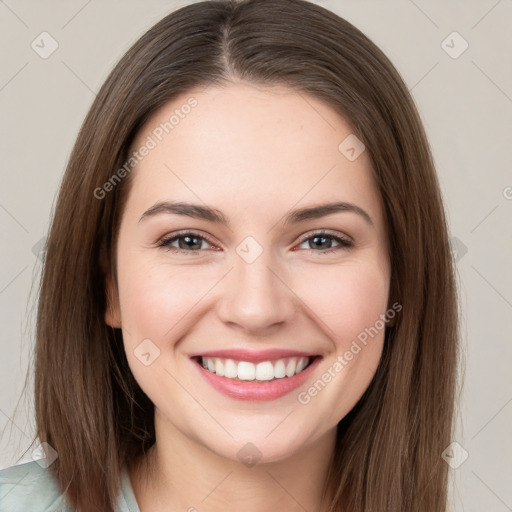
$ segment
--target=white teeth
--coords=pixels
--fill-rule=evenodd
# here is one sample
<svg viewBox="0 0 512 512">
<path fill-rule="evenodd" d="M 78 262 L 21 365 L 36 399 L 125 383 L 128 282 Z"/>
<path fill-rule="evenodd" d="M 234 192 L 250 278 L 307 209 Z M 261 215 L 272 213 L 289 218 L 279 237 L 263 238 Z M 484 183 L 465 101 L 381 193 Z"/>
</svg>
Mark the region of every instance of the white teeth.
<svg viewBox="0 0 512 512">
<path fill-rule="evenodd" d="M 255 378 L 256 369 L 254 364 L 249 362 L 242 361 L 238 363 L 238 378 L 241 380 L 254 380 Z"/>
<path fill-rule="evenodd" d="M 310 361 L 310 357 L 295 357 L 271 361 L 266 361 L 255 364 L 247 361 L 236 361 L 229 359 L 202 357 L 200 362 L 203 367 L 220 376 L 245 381 L 269 381 L 275 379 L 279 379 L 293 376 L 303 371 Z"/>
<path fill-rule="evenodd" d="M 296 366 L 297 363 L 295 358 L 291 358 L 286 366 L 285 372 L 287 377 L 291 377 L 295 374 Z"/>
<path fill-rule="evenodd" d="M 271 362 L 267 361 L 268 362 L 262 362 L 257 364 L 256 369 L 256 380 L 260 380 L 265 381 L 274 379 L 274 368 Z"/>
<path fill-rule="evenodd" d="M 219 359 L 216 359 L 215 362 L 215 373 L 220 376 L 224 376 L 224 366 L 223 362 Z"/>
<path fill-rule="evenodd" d="M 228 378 L 236 378 L 237 376 L 237 365 L 233 360 L 229 359 L 227 359 L 226 361 L 225 359 L 224 372 L 224 376 Z"/>
<path fill-rule="evenodd" d="M 279 360 L 275 363 L 274 368 L 274 374 L 275 378 L 284 378 L 286 375 L 286 370 L 285 365 L 283 360 Z"/>
<path fill-rule="evenodd" d="M 296 373 L 300 373 L 307 365 L 308 361 L 308 358 L 304 357 L 302 357 L 297 364 Z"/>
</svg>

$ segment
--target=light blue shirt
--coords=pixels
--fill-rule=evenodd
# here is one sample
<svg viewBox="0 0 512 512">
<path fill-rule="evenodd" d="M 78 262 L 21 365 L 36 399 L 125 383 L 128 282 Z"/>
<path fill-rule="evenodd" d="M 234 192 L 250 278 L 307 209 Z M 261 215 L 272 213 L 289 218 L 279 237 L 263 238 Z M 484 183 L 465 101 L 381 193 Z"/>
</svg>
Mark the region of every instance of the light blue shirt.
<svg viewBox="0 0 512 512">
<path fill-rule="evenodd" d="M 0 470 L 0 512 L 77 512 L 67 506 L 63 495 L 58 487 L 57 483 L 50 470 L 41 466 L 36 460 Z M 121 486 L 115 509 L 116 512 L 140 512 L 133 491 L 127 471 L 124 469 L 121 478 Z"/>
</svg>

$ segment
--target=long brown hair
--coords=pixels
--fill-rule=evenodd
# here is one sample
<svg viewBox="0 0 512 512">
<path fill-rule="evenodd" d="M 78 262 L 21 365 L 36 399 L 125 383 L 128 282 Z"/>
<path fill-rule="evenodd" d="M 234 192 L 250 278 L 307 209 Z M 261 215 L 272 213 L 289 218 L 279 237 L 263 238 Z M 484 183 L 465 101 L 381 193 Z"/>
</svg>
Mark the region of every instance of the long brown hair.
<svg viewBox="0 0 512 512">
<path fill-rule="evenodd" d="M 115 245 L 119 221 L 130 180 L 122 178 L 106 192 L 97 193 L 127 161 L 134 137 L 153 112 L 177 96 L 197 86 L 222 85 L 234 79 L 265 85 L 284 85 L 322 100 L 344 117 L 367 148 L 381 196 L 388 225 L 391 265 L 390 304 L 397 301 L 404 307 L 395 324 L 387 327 L 382 359 L 372 382 L 353 410 L 338 424 L 336 448 L 328 480 L 335 493 L 330 510 L 360 512 L 439 512 L 447 510 L 448 468 L 440 455 L 452 440 L 458 354 L 458 312 L 454 271 L 441 195 L 426 135 L 407 87 L 387 57 L 358 29 L 332 12 L 303 0 L 215 0 L 192 4 L 166 16 L 139 39 L 114 68 L 98 94 L 80 130 L 61 185 L 48 240 L 41 285 L 37 323 L 35 390 L 37 436 L 56 450 L 59 456 L 51 468 L 71 503 L 83 510 L 112 511 L 118 493 L 121 469 L 145 452 L 155 441 L 153 405 L 140 388 L 129 370 L 119 330 L 108 327 L 104 321 L 107 304 L 105 281 L 108 267 L 115 278 Z"/>
</svg>

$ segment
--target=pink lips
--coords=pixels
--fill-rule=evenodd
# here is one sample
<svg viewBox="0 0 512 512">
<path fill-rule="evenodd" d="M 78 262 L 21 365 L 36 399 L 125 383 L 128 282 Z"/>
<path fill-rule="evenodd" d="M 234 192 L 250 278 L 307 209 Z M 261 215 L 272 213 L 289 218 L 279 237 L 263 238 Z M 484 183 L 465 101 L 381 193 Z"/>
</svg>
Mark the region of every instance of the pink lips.
<svg viewBox="0 0 512 512">
<path fill-rule="evenodd" d="M 322 358 L 303 352 L 287 350 L 271 349 L 256 352 L 240 349 L 227 349 L 191 355 L 195 366 L 201 375 L 212 387 L 226 396 L 237 400 L 260 401 L 268 401 L 277 399 L 288 394 L 303 384 L 309 377 L 318 365 Z M 313 359 L 307 368 L 292 377 L 286 377 L 269 381 L 258 382 L 250 381 L 241 381 L 219 376 L 201 366 L 200 356 L 211 357 L 216 357 L 256 363 L 264 361 L 270 361 L 292 357 L 309 357 Z"/>
</svg>

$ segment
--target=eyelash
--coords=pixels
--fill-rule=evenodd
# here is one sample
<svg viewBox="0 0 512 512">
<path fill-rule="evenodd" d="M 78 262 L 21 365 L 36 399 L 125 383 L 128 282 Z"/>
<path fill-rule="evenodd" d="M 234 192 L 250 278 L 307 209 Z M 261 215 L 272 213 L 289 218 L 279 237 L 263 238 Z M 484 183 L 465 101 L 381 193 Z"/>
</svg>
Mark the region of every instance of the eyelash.
<svg viewBox="0 0 512 512">
<path fill-rule="evenodd" d="M 166 248 L 167 251 L 174 253 L 187 253 L 194 255 L 203 250 L 200 249 L 186 250 L 170 246 L 171 243 L 186 236 L 200 239 L 205 241 L 212 245 L 216 245 L 209 237 L 193 231 L 181 231 L 171 236 L 164 238 L 157 244 L 157 247 L 162 248 Z M 310 235 L 301 238 L 299 245 L 309 240 L 320 236 L 324 238 L 329 238 L 339 243 L 338 247 L 323 250 L 305 249 L 307 250 L 321 254 L 333 253 L 341 250 L 353 248 L 353 243 L 348 238 L 321 230 Z"/>
</svg>

